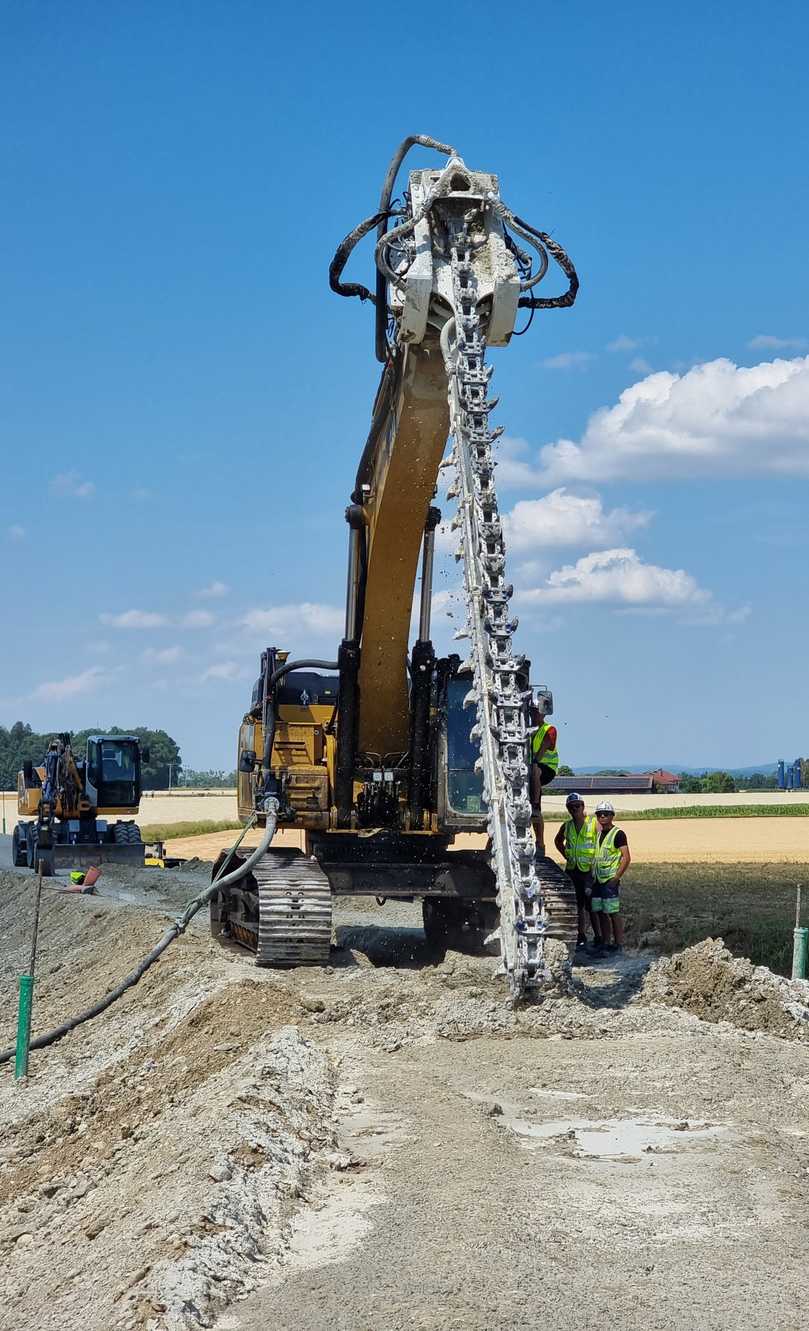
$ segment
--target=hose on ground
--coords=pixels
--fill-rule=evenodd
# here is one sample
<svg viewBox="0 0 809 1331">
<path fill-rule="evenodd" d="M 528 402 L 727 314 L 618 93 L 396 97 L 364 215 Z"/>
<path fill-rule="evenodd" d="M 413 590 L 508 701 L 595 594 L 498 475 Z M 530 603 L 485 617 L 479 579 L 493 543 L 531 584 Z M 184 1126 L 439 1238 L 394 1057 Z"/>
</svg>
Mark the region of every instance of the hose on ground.
<svg viewBox="0 0 809 1331">
<path fill-rule="evenodd" d="M 216 878 L 205 890 L 187 904 L 183 912 L 166 931 L 160 941 L 118 985 L 95 1004 L 43 1035 L 29 1042 L 31 1050 L 44 1048 L 53 1044 L 80 1025 L 100 1015 L 137 983 L 175 939 L 185 931 L 194 915 L 209 902 L 218 890 L 242 879 L 269 847 L 276 830 L 279 802 L 271 798 L 267 803 L 267 822 L 260 844 L 238 868 L 227 874 L 223 873 L 244 836 L 256 819 L 248 823 L 226 857 Z M 0 1052 L 0 1065 L 8 1063 L 16 1054 L 15 1046 Z"/>
</svg>

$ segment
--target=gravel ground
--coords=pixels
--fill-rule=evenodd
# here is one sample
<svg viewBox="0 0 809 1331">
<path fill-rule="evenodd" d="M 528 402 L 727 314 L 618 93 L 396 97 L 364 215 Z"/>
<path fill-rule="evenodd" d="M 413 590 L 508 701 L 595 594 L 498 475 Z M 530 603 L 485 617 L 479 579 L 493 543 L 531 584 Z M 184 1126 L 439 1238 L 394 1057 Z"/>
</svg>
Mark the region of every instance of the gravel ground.
<svg viewBox="0 0 809 1331">
<path fill-rule="evenodd" d="M 809 1164 L 809 1051 L 805 1041 L 806 992 L 729 956 L 718 940 L 657 963 L 645 953 L 575 970 L 571 989 L 515 1011 L 507 1005 L 491 959 L 428 951 L 415 906 L 339 902 L 332 965 L 322 970 L 258 971 L 242 951 L 214 946 L 201 919 L 120 1004 L 33 1060 L 27 1086 L 15 1086 L 7 1066 L 0 1081 L 0 1327 L 5 1331 L 108 1331 L 112 1328 L 331 1331 L 521 1328 L 551 1322 L 563 1330 L 615 1323 L 632 1331 L 778 1327 L 796 1331 L 803 1321 Z M 104 873 L 98 897 L 66 895 L 47 885 L 43 907 L 35 1028 L 44 1029 L 104 992 L 157 940 L 172 912 L 207 881 L 209 867 Z M 14 986 L 27 954 L 32 876 L 0 872 L 0 972 L 7 1044 L 13 1032 Z"/>
</svg>

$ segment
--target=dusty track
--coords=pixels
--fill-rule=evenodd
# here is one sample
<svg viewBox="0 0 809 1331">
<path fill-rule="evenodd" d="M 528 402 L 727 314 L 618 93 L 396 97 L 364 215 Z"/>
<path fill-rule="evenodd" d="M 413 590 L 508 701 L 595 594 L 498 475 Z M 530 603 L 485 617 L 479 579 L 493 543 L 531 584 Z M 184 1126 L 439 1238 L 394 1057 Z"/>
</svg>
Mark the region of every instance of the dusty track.
<svg viewBox="0 0 809 1331">
<path fill-rule="evenodd" d="M 333 1331 L 485 1331 L 551 1324 L 565 1331 L 611 1324 L 634 1331 L 712 1331 L 737 1326 L 797 1329 L 802 1322 L 807 1250 L 804 1201 L 809 1168 L 809 1047 L 770 1035 L 767 1000 L 727 986 L 719 1012 L 755 1029 L 704 1022 L 680 1009 L 636 1002 L 649 960 L 630 954 L 620 968 L 590 968 L 578 997 L 550 996 L 543 1004 L 512 1013 L 486 959 L 429 953 L 412 907 L 376 908 L 341 902 L 333 966 L 323 971 L 257 972 L 242 953 L 214 948 L 202 926 L 177 945 L 113 1012 L 34 1059 L 26 1091 L 0 1080 L 0 1327 L 8 1331 L 108 1331 L 112 1328 Z M 104 875 L 101 899 L 46 895 L 36 1025 L 51 1024 L 117 979 L 164 927 L 166 913 L 203 883 L 204 872 Z M 14 975 L 23 961 L 31 878 L 1 874 L 2 983 L 9 1034 Z M 665 1002 L 680 1001 L 658 984 Z"/>
</svg>

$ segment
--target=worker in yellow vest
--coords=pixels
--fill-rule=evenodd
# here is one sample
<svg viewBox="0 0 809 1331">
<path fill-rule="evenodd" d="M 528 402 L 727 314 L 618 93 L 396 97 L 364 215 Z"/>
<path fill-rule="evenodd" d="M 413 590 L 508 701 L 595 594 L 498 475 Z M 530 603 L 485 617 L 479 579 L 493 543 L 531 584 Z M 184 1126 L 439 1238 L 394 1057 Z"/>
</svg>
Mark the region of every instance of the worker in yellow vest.
<svg viewBox="0 0 809 1331">
<path fill-rule="evenodd" d="M 574 791 L 569 793 L 565 801 L 568 817 L 560 826 L 554 839 L 556 850 L 565 857 L 567 874 L 575 885 L 578 916 L 578 928 L 577 951 L 583 951 L 587 944 L 586 921 L 588 914 L 594 937 L 594 943 L 597 948 L 600 944 L 600 930 L 592 910 L 593 872 L 598 835 L 598 825 L 595 816 L 586 816 L 584 801 L 580 793 Z"/>
<path fill-rule="evenodd" d="M 624 930 L 620 910 L 619 884 L 631 861 L 631 857 L 626 834 L 614 825 L 614 807 L 609 801 L 601 801 L 596 808 L 596 818 L 598 822 L 598 837 L 593 869 L 594 879 L 592 908 L 599 921 L 602 947 L 608 952 L 621 952 L 624 941 Z"/>
<path fill-rule="evenodd" d="M 529 709 L 531 725 L 537 727 L 531 739 L 530 784 L 530 796 L 532 808 L 532 826 L 534 831 L 537 856 L 545 856 L 544 825 L 541 810 L 541 797 L 542 787 L 550 783 L 556 774 L 560 762 L 557 747 L 557 728 L 546 723 L 546 716 L 553 712 L 552 697 L 545 688 L 537 690 Z"/>
</svg>

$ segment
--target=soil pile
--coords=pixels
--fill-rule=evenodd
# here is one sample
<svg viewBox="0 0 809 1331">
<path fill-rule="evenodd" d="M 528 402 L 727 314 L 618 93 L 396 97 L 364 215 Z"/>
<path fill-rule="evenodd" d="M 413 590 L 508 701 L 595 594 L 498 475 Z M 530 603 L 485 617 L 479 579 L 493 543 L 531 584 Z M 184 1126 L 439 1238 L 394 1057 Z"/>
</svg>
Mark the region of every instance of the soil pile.
<svg viewBox="0 0 809 1331">
<path fill-rule="evenodd" d="M 648 971 L 638 1002 L 642 1004 L 660 1004 L 680 1008 L 706 1021 L 713 1022 L 726 1021 L 743 1030 L 761 1032 L 797 1040 L 809 1040 L 809 981 L 788 981 L 763 967 L 756 967 L 747 958 L 735 958 L 720 939 L 708 939 L 674 956 L 658 960 Z"/>
</svg>

